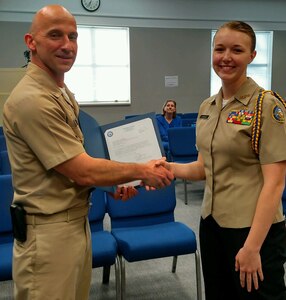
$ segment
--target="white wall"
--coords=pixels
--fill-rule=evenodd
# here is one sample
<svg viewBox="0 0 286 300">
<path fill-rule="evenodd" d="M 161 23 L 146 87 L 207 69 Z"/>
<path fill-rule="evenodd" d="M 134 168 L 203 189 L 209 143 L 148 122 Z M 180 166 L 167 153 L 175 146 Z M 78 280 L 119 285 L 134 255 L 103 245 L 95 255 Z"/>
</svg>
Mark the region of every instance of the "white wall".
<svg viewBox="0 0 286 300">
<path fill-rule="evenodd" d="M 286 1 L 282 0 L 101 0 L 100 8 L 96 12 L 90 13 L 84 10 L 81 5 L 80 0 L 64 0 L 60 1 L 42 0 L 0 0 L 0 21 L 6 21 L 29 22 L 36 11 L 45 5 L 52 3 L 57 3 L 63 5 L 73 13 L 80 24 L 115 25 L 142 27 L 159 27 L 182 28 L 215 28 L 220 24 L 226 20 L 230 20 L 239 19 L 247 22 L 251 22 L 255 29 L 286 30 L 286 20 L 285 16 L 286 8 Z"/>
</svg>

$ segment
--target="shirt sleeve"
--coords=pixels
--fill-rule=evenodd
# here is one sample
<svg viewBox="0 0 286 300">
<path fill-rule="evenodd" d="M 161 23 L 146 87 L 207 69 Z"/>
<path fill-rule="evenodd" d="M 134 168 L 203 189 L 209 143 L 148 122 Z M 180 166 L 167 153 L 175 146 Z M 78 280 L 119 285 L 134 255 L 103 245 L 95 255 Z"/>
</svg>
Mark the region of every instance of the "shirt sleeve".
<svg viewBox="0 0 286 300">
<path fill-rule="evenodd" d="M 27 144 L 46 169 L 50 169 L 65 161 L 70 159 L 84 152 L 84 148 L 82 142 L 82 135 L 78 126 L 77 117 L 72 109 L 65 111 L 57 102 L 46 95 L 37 95 L 40 97 L 31 97 L 30 101 L 25 101 L 25 106 L 20 108 L 17 113 L 16 125 L 19 134 Z"/>
<path fill-rule="evenodd" d="M 273 163 L 286 160 L 286 123 L 285 125 L 286 110 L 282 103 L 277 99 L 273 96 L 269 94 L 265 94 L 265 96 L 263 100 L 261 134 L 259 144 L 259 156 L 261 164 L 266 164 Z"/>
</svg>

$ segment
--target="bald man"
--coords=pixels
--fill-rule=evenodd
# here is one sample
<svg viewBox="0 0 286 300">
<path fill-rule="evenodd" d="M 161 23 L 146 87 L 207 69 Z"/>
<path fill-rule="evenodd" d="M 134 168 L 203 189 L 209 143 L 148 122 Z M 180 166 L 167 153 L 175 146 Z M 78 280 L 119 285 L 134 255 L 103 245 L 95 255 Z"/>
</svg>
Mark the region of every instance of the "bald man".
<svg viewBox="0 0 286 300">
<path fill-rule="evenodd" d="M 123 163 L 89 157 L 83 146 L 83 136 L 78 124 L 79 107 L 73 95 L 64 83 L 64 75 L 72 66 L 76 58 L 77 50 L 77 28 L 75 19 L 64 7 L 57 5 L 49 5 L 37 12 L 32 22 L 30 32 L 25 35 L 25 42 L 31 53 L 31 62 L 28 66 L 26 74 L 13 91 L 4 106 L 4 128 L 12 170 L 13 182 L 15 191 L 13 203 L 22 207 L 26 212 L 27 235 L 24 241 L 16 236 L 13 253 L 13 277 L 15 285 L 14 292 L 16 300 L 35 299 L 43 300 L 60 299 L 79 300 L 88 299 L 92 269 L 90 233 L 87 217 L 89 190 L 91 186 L 101 186 L 116 185 L 140 179 L 145 185 L 157 188 L 170 184 L 174 174 L 152 161 L 145 164 Z M 125 200 L 137 193 L 133 188 L 117 189 L 114 197 L 119 199 L 119 192 Z"/>
</svg>

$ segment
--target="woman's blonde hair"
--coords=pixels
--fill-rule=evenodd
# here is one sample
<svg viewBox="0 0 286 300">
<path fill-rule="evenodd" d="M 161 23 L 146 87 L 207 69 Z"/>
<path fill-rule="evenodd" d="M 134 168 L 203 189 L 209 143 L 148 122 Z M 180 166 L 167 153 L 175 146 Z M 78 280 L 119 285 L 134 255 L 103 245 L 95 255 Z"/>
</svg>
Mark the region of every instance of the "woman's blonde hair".
<svg viewBox="0 0 286 300">
<path fill-rule="evenodd" d="M 252 27 L 248 24 L 244 22 L 240 21 L 232 21 L 224 23 L 222 26 L 220 26 L 216 33 L 219 32 L 220 29 L 226 28 L 244 33 L 248 35 L 250 37 L 251 41 L 251 52 L 255 51 L 256 45 L 256 36 L 254 31 Z M 215 33 L 214 40 L 216 35 Z"/>
</svg>

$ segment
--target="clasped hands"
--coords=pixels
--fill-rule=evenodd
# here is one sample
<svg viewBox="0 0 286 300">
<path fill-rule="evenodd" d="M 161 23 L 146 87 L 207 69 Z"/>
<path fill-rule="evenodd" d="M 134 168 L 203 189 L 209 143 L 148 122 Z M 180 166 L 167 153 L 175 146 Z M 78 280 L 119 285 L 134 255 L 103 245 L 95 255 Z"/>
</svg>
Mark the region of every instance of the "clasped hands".
<svg viewBox="0 0 286 300">
<path fill-rule="evenodd" d="M 146 170 L 147 174 L 146 179 L 141 181 L 140 186 L 145 186 L 146 190 L 153 190 L 162 188 L 171 184 L 172 180 L 174 179 L 174 175 L 170 170 L 166 162 L 166 158 L 164 157 L 158 160 L 151 160 L 146 163 Z M 125 201 L 131 198 L 139 193 L 137 189 L 133 186 L 118 186 L 116 190 L 112 195 L 115 200 L 120 199 Z"/>
</svg>

